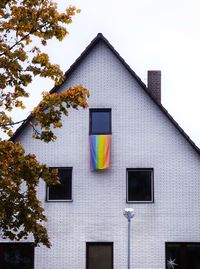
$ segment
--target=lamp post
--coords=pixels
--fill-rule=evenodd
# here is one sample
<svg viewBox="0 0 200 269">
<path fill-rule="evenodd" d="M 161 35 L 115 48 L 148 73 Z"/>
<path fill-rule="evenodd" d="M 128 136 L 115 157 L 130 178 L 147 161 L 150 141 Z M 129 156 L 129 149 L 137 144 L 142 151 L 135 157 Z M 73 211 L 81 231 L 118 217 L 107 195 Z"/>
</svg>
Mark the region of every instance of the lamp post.
<svg viewBox="0 0 200 269">
<path fill-rule="evenodd" d="M 130 230 L 131 220 L 134 216 L 134 210 L 131 208 L 125 208 L 123 214 L 128 220 L 128 269 L 130 269 Z"/>
</svg>

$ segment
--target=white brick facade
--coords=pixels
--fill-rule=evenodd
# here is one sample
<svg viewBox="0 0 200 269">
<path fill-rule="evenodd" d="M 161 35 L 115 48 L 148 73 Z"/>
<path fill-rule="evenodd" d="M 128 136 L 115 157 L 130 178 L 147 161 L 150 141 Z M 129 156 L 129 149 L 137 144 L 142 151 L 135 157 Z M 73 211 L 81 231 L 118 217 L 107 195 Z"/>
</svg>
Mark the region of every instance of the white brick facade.
<svg viewBox="0 0 200 269">
<path fill-rule="evenodd" d="M 57 140 L 48 144 L 37 141 L 31 139 L 31 129 L 27 128 L 18 138 L 23 144 L 28 152 L 34 152 L 40 161 L 50 166 L 73 167 L 72 182 L 72 194 L 73 202 L 45 203 L 45 185 L 42 181 L 38 191 L 49 220 L 47 226 L 53 247 L 49 249 L 43 247 L 37 248 L 35 252 L 35 269 L 86 269 L 86 242 L 114 242 L 114 269 L 123 269 L 127 267 L 127 221 L 122 214 L 124 207 L 132 207 L 135 211 L 135 216 L 132 222 L 131 243 L 131 266 L 135 269 L 165 269 L 165 241 L 177 241 L 200 242 L 200 204 L 199 200 L 200 186 L 200 156 L 151 99 L 123 65 L 104 43 L 100 41 L 91 51 L 76 69 L 62 88 L 80 84 L 89 89 L 90 93 L 89 103 L 91 108 L 112 108 L 111 168 L 107 171 L 101 172 L 91 172 L 89 168 L 89 145 L 88 141 L 89 129 L 89 110 L 79 111 L 71 111 L 68 118 L 63 118 L 63 129 L 56 130 Z M 126 204 L 126 168 L 154 168 L 154 204 Z"/>
</svg>

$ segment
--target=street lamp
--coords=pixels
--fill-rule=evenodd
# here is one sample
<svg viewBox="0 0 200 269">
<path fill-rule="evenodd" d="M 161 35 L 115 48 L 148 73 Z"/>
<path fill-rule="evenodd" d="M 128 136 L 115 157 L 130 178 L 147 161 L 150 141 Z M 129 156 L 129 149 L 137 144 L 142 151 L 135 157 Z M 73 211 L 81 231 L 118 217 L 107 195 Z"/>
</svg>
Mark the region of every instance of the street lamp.
<svg viewBox="0 0 200 269">
<path fill-rule="evenodd" d="M 134 210 L 131 208 L 125 208 L 123 214 L 128 220 L 128 269 L 130 269 L 130 228 L 131 220 L 134 216 Z"/>
</svg>

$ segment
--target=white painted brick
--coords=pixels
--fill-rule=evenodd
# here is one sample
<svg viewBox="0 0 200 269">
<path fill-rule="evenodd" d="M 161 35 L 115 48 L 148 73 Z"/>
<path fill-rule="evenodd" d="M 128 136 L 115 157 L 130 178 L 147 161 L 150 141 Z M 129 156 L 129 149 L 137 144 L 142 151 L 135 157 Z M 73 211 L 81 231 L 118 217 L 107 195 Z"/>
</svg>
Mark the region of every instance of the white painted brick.
<svg viewBox="0 0 200 269">
<path fill-rule="evenodd" d="M 20 137 L 20 139 L 28 152 L 35 152 L 39 160 L 46 163 L 50 166 L 73 166 L 73 203 L 45 203 L 45 187 L 42 182 L 39 191 L 39 197 L 43 201 L 49 221 L 47 225 L 53 246 L 50 250 L 43 247 L 36 250 L 35 269 L 84 269 L 86 262 L 86 242 L 95 241 L 108 241 L 114 243 L 114 269 L 124 269 L 127 265 L 127 221 L 123 216 L 122 212 L 125 207 L 133 207 L 135 211 L 135 216 L 132 222 L 131 242 L 132 246 L 131 257 L 132 268 L 139 269 L 160 269 L 165 268 L 165 241 L 200 241 L 200 203 L 199 199 L 200 187 L 200 158 L 191 146 L 153 102 L 122 65 L 104 44 L 98 44 L 80 65 L 62 88 L 66 88 L 73 85 L 81 84 L 89 89 L 91 94 L 89 102 L 91 108 L 112 108 L 112 128 L 111 167 L 108 171 L 97 173 L 89 171 L 89 145 L 88 141 L 89 125 L 89 111 L 71 111 L 68 118 L 64 118 L 63 129 L 55 131 L 58 137 L 57 141 L 48 144 L 31 140 L 31 130 L 27 128 Z M 126 167 L 154 168 L 154 186 L 155 204 L 126 204 Z"/>
</svg>

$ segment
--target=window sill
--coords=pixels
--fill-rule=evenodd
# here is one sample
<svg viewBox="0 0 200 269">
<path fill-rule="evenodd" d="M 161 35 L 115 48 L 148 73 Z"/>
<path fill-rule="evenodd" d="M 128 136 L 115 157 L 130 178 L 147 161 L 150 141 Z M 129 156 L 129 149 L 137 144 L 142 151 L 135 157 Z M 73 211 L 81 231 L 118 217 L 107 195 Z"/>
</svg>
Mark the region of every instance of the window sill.
<svg viewBox="0 0 200 269">
<path fill-rule="evenodd" d="M 58 203 L 62 202 L 66 203 L 70 202 L 69 203 L 74 201 L 72 200 L 45 200 L 46 203 L 52 203 L 57 202 L 55 203 L 59 202 Z"/>
<path fill-rule="evenodd" d="M 154 204 L 154 201 L 126 201 L 127 204 Z"/>
</svg>

